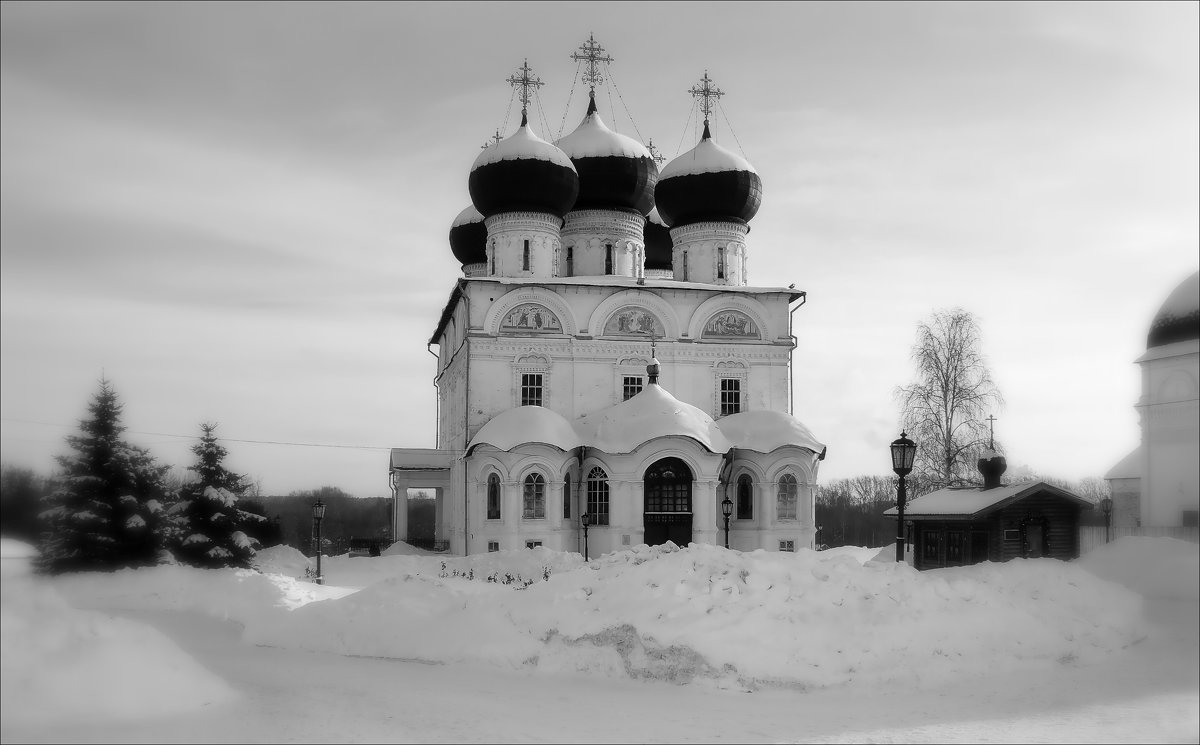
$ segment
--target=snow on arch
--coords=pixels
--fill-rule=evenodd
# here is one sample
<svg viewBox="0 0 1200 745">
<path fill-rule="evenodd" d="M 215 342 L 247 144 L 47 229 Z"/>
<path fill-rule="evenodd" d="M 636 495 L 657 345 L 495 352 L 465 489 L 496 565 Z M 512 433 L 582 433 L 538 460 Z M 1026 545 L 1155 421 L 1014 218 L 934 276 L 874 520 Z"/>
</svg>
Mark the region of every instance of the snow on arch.
<svg viewBox="0 0 1200 745">
<path fill-rule="evenodd" d="M 469 458 L 477 446 L 486 443 L 502 451 L 510 451 L 519 445 L 540 443 L 552 446 L 564 451 L 569 450 L 583 443 L 569 422 L 559 414 L 543 406 L 520 406 L 502 412 L 484 424 L 468 444 L 466 453 Z"/>
<path fill-rule="evenodd" d="M 540 287 L 517 287 L 498 298 L 487 310 L 482 323 L 483 329 L 489 334 L 500 335 L 501 325 L 509 315 L 521 305 L 528 304 L 541 306 L 554 315 L 559 322 L 561 330 L 547 331 L 549 333 L 573 335 L 579 332 L 578 322 L 568 303 L 560 296 L 551 290 Z"/>
<path fill-rule="evenodd" d="M 628 306 L 645 309 L 654 315 L 662 325 L 664 338 L 673 339 L 680 337 L 681 326 L 680 321 L 673 306 L 657 294 L 639 289 L 629 289 L 612 294 L 600 303 L 588 318 L 587 331 L 595 336 L 602 335 L 607 324 L 613 315 Z"/>
<path fill-rule="evenodd" d="M 732 312 L 746 315 L 757 327 L 757 335 L 753 337 L 747 336 L 742 338 L 770 341 L 781 337 L 781 332 L 769 321 L 770 315 L 761 302 L 754 298 L 731 294 L 719 294 L 701 303 L 692 314 L 688 324 L 688 335 L 695 339 L 702 339 L 705 328 L 712 320 L 723 312 Z M 722 340 L 739 338 L 735 337 L 716 337 Z"/>
</svg>

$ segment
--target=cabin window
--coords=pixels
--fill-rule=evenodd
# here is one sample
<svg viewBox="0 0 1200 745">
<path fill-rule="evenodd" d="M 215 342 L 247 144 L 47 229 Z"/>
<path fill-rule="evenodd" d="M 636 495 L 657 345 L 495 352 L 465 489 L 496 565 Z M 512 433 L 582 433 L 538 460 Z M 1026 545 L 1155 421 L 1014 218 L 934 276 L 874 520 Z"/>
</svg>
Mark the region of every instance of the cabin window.
<svg viewBox="0 0 1200 745">
<path fill-rule="evenodd" d="M 777 491 L 777 520 L 797 520 L 797 480 L 792 474 L 785 474 L 778 480 Z"/>
<path fill-rule="evenodd" d="M 487 519 L 492 520 L 497 520 L 501 518 L 501 487 L 499 477 L 494 473 L 488 476 L 487 485 Z"/>
<path fill-rule="evenodd" d="M 523 517 L 527 519 L 545 519 L 545 481 L 541 474 L 535 472 L 530 474 L 525 478 L 523 486 Z"/>
<path fill-rule="evenodd" d="M 523 373 L 521 377 L 521 405 L 526 405 L 539 406 L 543 405 L 543 375 L 539 373 Z"/>
<path fill-rule="evenodd" d="M 587 480 L 587 510 L 591 517 L 591 525 L 609 525 L 609 486 L 606 472 L 601 467 L 594 467 L 589 473 Z"/>
<path fill-rule="evenodd" d="M 753 501 L 752 478 L 747 474 L 743 474 L 738 479 L 737 486 L 736 517 L 740 520 L 748 520 L 753 518 Z"/>
</svg>

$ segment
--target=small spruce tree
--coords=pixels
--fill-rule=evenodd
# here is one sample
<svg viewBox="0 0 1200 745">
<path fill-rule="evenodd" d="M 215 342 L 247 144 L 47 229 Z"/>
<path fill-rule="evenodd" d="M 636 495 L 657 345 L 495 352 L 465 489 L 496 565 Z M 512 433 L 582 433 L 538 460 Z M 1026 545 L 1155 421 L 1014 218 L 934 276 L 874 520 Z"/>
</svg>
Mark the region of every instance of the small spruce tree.
<svg viewBox="0 0 1200 745">
<path fill-rule="evenodd" d="M 246 528 L 266 519 L 238 508 L 238 498 L 249 488 L 245 478 L 226 469 L 223 462 L 228 453 L 215 436 L 216 423 L 203 423 L 201 440 L 191 449 L 197 457 L 197 463 L 188 469 L 196 474 L 196 480 L 182 487 L 179 501 L 172 509 L 174 516 L 172 533 L 175 537 L 174 550 L 178 559 L 191 565 L 210 568 L 251 566 L 259 541 L 247 534 Z"/>
<path fill-rule="evenodd" d="M 55 480 L 55 486 L 45 500 L 45 508 L 39 515 L 42 528 L 38 568 L 53 573 L 84 570 L 105 570 L 154 564 L 157 559 L 160 545 L 157 530 L 164 494 L 164 477 L 167 467 L 158 465 L 147 450 L 130 445 L 120 437 L 124 429 L 120 422 L 122 406 L 109 382 L 102 378 L 99 391 L 89 406 L 90 417 L 80 422 L 80 434 L 68 436 L 67 441 L 73 452 L 57 458 L 62 472 Z"/>
</svg>

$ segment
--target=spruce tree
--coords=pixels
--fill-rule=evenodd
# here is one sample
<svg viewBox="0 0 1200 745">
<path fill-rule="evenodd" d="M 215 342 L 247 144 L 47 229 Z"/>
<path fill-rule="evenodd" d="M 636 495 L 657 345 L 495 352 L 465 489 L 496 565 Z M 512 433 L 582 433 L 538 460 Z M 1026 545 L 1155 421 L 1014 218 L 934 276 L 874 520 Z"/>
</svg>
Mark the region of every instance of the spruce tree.
<svg viewBox="0 0 1200 745">
<path fill-rule="evenodd" d="M 182 562 L 201 567 L 250 567 L 259 541 L 247 535 L 245 528 L 266 518 L 240 509 L 237 500 L 249 488 L 245 478 L 226 469 L 223 462 L 228 453 L 215 436 L 216 423 L 203 423 L 201 440 L 191 449 L 197 457 L 197 463 L 188 469 L 196 474 L 196 480 L 182 488 L 180 501 L 173 509 L 177 517 L 174 530 L 177 540 L 174 553 Z"/>
<path fill-rule="evenodd" d="M 158 465 L 147 450 L 130 445 L 121 438 L 124 428 L 120 422 L 122 406 L 109 382 L 102 378 L 99 391 L 89 406 L 90 417 L 80 422 L 80 434 L 66 437 L 73 452 L 57 458 L 62 471 L 55 481 L 55 487 L 46 499 L 46 509 L 39 515 L 42 525 L 39 567 L 46 571 L 108 570 L 154 564 L 158 556 L 159 544 L 156 528 L 164 494 L 163 477 L 168 467 Z"/>
</svg>

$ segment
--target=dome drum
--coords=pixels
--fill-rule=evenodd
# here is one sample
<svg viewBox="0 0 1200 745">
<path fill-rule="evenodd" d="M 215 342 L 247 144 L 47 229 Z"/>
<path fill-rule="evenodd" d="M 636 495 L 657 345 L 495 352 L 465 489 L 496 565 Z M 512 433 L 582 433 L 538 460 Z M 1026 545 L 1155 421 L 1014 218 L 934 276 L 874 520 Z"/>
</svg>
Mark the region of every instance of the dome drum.
<svg viewBox="0 0 1200 745">
<path fill-rule="evenodd" d="M 634 277 L 641 276 L 644 254 L 642 226 L 645 218 L 634 210 L 609 210 L 593 209 L 573 211 L 566 216 L 561 232 L 564 255 L 560 263 L 560 276 L 619 276 Z"/>
<path fill-rule="evenodd" d="M 674 243 L 672 264 L 676 280 L 710 284 L 743 286 L 748 284 L 746 265 L 747 249 L 745 240 L 750 228 L 746 225 L 732 222 L 699 222 L 669 230 Z"/>
<path fill-rule="evenodd" d="M 488 274 L 496 276 L 550 278 L 555 276 L 555 259 L 560 247 L 559 231 L 560 223 L 559 219 L 543 212 L 506 212 L 486 218 L 485 223 L 488 234 L 487 244 Z"/>
</svg>

